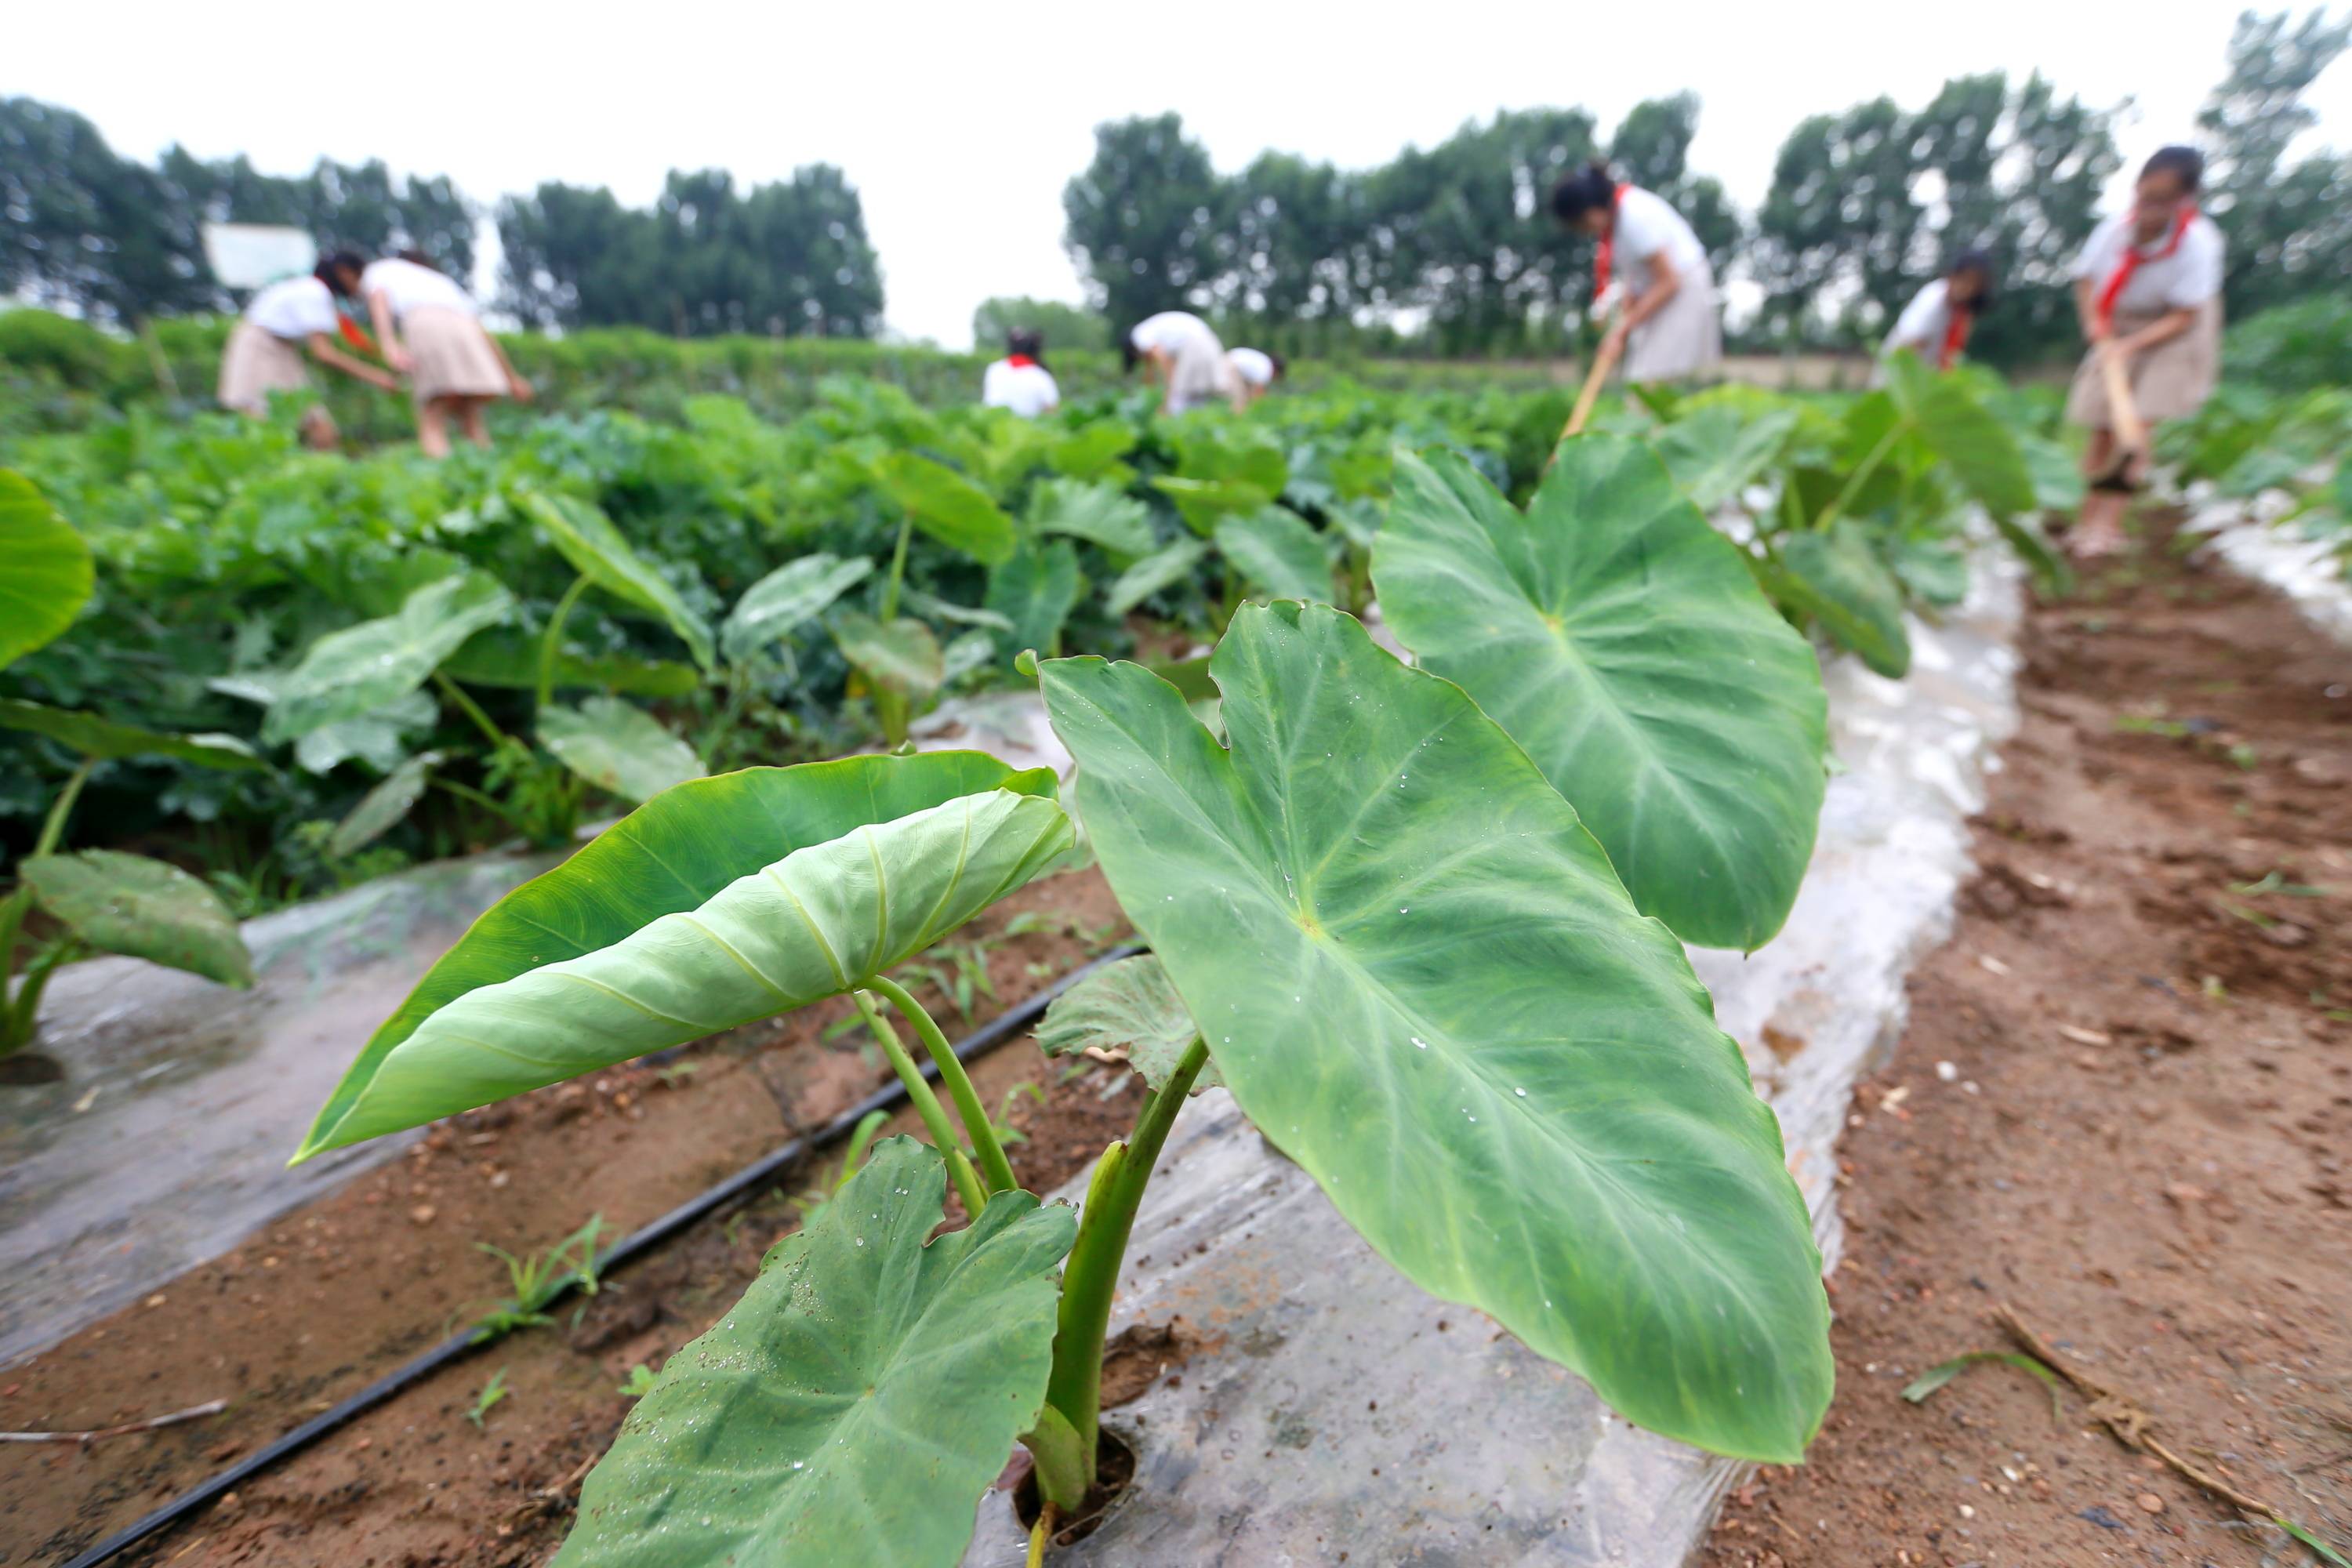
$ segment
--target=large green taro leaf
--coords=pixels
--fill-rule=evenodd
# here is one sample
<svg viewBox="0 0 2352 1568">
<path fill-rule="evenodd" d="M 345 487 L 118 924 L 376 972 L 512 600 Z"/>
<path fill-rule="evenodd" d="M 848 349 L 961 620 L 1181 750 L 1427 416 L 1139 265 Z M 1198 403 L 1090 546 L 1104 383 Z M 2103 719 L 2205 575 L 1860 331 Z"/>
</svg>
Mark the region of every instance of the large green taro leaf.
<svg viewBox="0 0 2352 1568">
<path fill-rule="evenodd" d="M 1106 877 L 1177 985 L 1236 1100 L 1260 1130 L 1314 1176 L 1351 1225 L 1423 1289 L 1490 1313 L 1534 1350 L 1580 1373 L 1626 1417 L 1666 1435 L 1740 1458 L 1793 1462 L 1818 1426 L 1833 1379 L 1819 1256 L 1773 1121 L 1671 932 L 1636 912 L 1599 846 L 1520 747 L 1450 681 L 1402 666 L 1336 609 L 1283 602 L 1238 612 L 1213 659 L 1231 752 L 1192 719 L 1180 694 L 1139 667 L 1084 658 L 1042 667 L 1049 716 L 1080 766 L 1076 803 Z"/>
<path fill-rule="evenodd" d="M 242 990 L 253 984 L 251 961 L 234 916 L 212 888 L 174 866 L 142 856 L 103 849 L 27 858 L 18 871 L 42 910 L 64 924 L 92 947 L 178 969 Z"/>
<path fill-rule="evenodd" d="M 1254 587 L 1277 597 L 1328 600 L 1332 591 L 1329 560 L 1320 536 L 1297 514 L 1282 506 L 1269 505 L 1218 521 L 1213 536 L 1219 550 Z"/>
<path fill-rule="evenodd" d="M 1895 395 L 1926 443 L 1951 470 L 1967 491 L 1992 515 L 2007 518 L 2032 511 L 2038 494 L 2031 467 L 2008 427 L 1971 394 L 1960 377 L 1936 374 L 1906 350 L 1889 359 L 1889 377 Z"/>
<path fill-rule="evenodd" d="M 873 563 L 866 557 L 841 558 L 821 552 L 802 557 L 764 575 L 740 596 L 720 631 L 720 645 L 730 660 L 740 660 L 793 630 L 824 610 L 872 572 Z"/>
<path fill-rule="evenodd" d="M 685 697 L 699 689 L 704 678 L 693 665 L 678 661 L 646 658 L 630 653 L 591 654 L 564 649 L 558 655 L 553 674 L 556 690 L 587 688 L 649 699 Z M 473 637 L 439 668 L 447 678 L 463 685 L 531 691 L 538 684 L 541 640 L 512 627 L 493 627 Z"/>
<path fill-rule="evenodd" d="M 77 531 L 53 508 L 27 479 L 13 471 L 0 469 L 0 668 L 54 639 L 70 626 L 94 588 L 94 568 L 89 550 Z"/>
<path fill-rule="evenodd" d="M 1679 488 L 1700 510 L 1709 513 L 1735 500 L 1773 464 L 1794 434 L 1801 416 L 1793 408 L 1770 408 L 1759 411 L 1727 401 L 1712 401 L 1688 410 L 1658 434 L 1654 447 Z"/>
<path fill-rule="evenodd" d="M 1784 536 L 1779 547 L 1779 571 L 1773 575 L 1780 600 L 1812 616 L 1838 646 L 1853 652 L 1875 673 L 1898 680 L 1907 673 L 1911 656 L 1899 585 L 1874 554 L 1865 536 L 1853 524 L 1841 521 L 1830 531 L 1804 531 Z"/>
<path fill-rule="evenodd" d="M 50 707 L 14 698 L 0 698 L 0 729 L 41 734 L 94 760 L 114 760 L 142 756 L 164 757 L 225 771 L 257 770 L 268 766 L 244 741 L 233 735 L 210 733 L 183 734 L 158 731 L 107 720 L 92 713 Z"/>
<path fill-rule="evenodd" d="M 1001 650 L 1006 662 L 1026 648 L 1057 654 L 1061 630 L 1085 586 L 1074 545 L 1066 540 L 1026 543 L 1005 563 L 991 571 L 985 595 L 985 605 L 1010 624 Z"/>
<path fill-rule="evenodd" d="M 738 879 L 805 847 L 837 839 L 863 826 L 888 822 L 974 793 L 1001 789 L 1051 798 L 1057 785 L 1050 769 L 1016 772 L 993 757 L 971 751 L 944 751 L 907 757 L 865 756 L 787 767 L 751 768 L 679 784 L 646 803 L 555 868 L 513 889 L 478 918 L 459 942 L 439 959 L 390 1019 L 379 1026 L 313 1122 L 299 1158 L 351 1139 L 328 1140 L 385 1056 L 440 1008 L 476 989 L 611 946 L 661 916 L 696 909 Z"/>
<path fill-rule="evenodd" d="M 508 617 L 515 603 L 509 592 L 487 573 L 474 572 L 444 578 L 413 591 L 394 616 L 358 624 L 317 638 L 292 669 L 282 675 L 263 725 L 263 740 L 272 744 L 285 743 L 327 725 L 366 716 L 415 689 L 472 635 Z"/>
<path fill-rule="evenodd" d="M 1186 538 L 1142 558 L 1125 570 L 1106 592 L 1106 610 L 1114 617 L 1122 616 L 1144 600 L 1189 576 L 1206 554 L 1209 546 L 1202 540 Z"/>
<path fill-rule="evenodd" d="M 1524 517 L 1458 457 L 1397 454 L 1391 518 L 1374 547 L 1373 574 L 1384 616 L 1426 668 L 1459 683 L 1530 755 L 1601 842 L 1638 906 L 1694 943 L 1749 950 L 1769 939 L 1785 921 L 1811 853 L 1823 795 L 1827 706 L 1813 650 L 1770 606 L 1736 547 L 1713 529 L 1647 447 L 1625 438 L 1595 434 L 1564 445 Z"/>
<path fill-rule="evenodd" d="M 886 456 L 877 468 L 882 487 L 893 501 L 909 513 L 916 526 L 939 542 L 990 565 L 1000 564 L 1013 553 L 1018 539 L 1012 521 L 980 486 L 943 464 L 913 452 L 898 451 Z"/>
<path fill-rule="evenodd" d="M 644 710 L 613 696 L 591 696 L 575 709 L 553 704 L 540 710 L 537 721 L 538 739 L 566 768 L 595 787 L 634 803 L 644 802 L 662 791 L 701 775 L 705 772 L 695 752 Z"/>
<path fill-rule="evenodd" d="M 525 499 L 525 509 L 573 570 L 615 598 L 659 616 L 685 643 L 697 664 L 707 671 L 715 667 L 715 650 L 709 627 L 665 577 L 632 548 L 606 514 L 595 505 L 572 496 L 535 493 Z"/>
<path fill-rule="evenodd" d="M 741 1299 L 712 1330 L 674 1354 L 583 1487 L 578 1519 L 553 1568 L 953 1568 L 965 1552 L 979 1499 L 1044 1405 L 1058 1299 L 1053 1271 L 1076 1237 L 1074 1211 L 1018 1191 L 997 1194 L 971 1226 L 925 1241 L 941 1219 L 946 1171 L 936 1151 L 901 1136 L 877 1142 L 868 1162 L 806 1227 L 780 1242 Z"/>
<path fill-rule="evenodd" d="M 1156 546 L 1147 506 L 1109 485 L 1058 479 L 1040 483 L 1033 493 L 1027 514 L 1031 531 L 1042 534 L 1058 534 L 1091 542 L 1122 565 L 1151 552 Z"/>
<path fill-rule="evenodd" d="M 879 688 L 919 698 L 937 690 L 946 679 L 942 651 L 929 628 L 920 621 L 903 616 L 883 622 L 861 612 L 844 612 L 834 622 L 835 638 L 845 658 Z"/>
<path fill-rule="evenodd" d="M 467 992 L 420 1021 L 413 1033 L 379 1058 L 321 1146 L 332 1146 L 404 1129 L 848 992 L 925 949 L 1056 861 L 1073 844 L 1071 824 L 1054 800 L 991 789 L 808 847 L 739 878 L 693 910 L 666 914 L 605 947 Z"/>
</svg>

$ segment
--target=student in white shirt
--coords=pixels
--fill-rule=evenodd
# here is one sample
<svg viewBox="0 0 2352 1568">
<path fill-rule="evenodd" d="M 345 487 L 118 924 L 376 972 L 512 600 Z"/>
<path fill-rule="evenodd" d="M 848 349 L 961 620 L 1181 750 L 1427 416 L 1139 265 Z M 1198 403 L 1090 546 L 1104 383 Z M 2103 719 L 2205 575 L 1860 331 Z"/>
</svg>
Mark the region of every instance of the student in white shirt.
<svg viewBox="0 0 2352 1568">
<path fill-rule="evenodd" d="M 283 279 L 262 288 L 250 300 L 226 343 L 216 391 L 217 401 L 226 408 L 254 415 L 266 415 L 271 392 L 299 390 L 310 384 L 303 354 L 341 373 L 390 392 L 400 389 L 395 376 L 337 349 L 333 340 L 343 324 L 335 299 L 355 297 L 364 264 L 358 255 L 343 250 L 321 258 L 311 275 Z M 316 449 L 332 449 L 339 433 L 324 405 L 313 405 L 302 416 L 305 441 Z"/>
<path fill-rule="evenodd" d="M 1223 398 L 1238 410 L 1244 404 L 1238 378 L 1231 371 L 1223 345 L 1213 330 L 1199 317 L 1186 311 L 1163 311 L 1145 319 L 1131 329 L 1121 343 L 1125 368 L 1131 372 L 1142 364 L 1147 384 L 1164 384 L 1163 412 L 1174 416 Z"/>
<path fill-rule="evenodd" d="M 1024 328 L 1008 331 L 1006 356 L 988 365 L 983 374 L 982 402 L 985 406 L 1007 408 L 1025 418 L 1035 418 L 1054 411 L 1059 404 L 1058 384 L 1045 363 L 1041 332 Z"/>
<path fill-rule="evenodd" d="M 1227 353 L 1228 366 L 1238 384 L 1243 405 L 1253 403 L 1264 395 L 1274 383 L 1284 376 L 1286 367 L 1280 356 L 1268 352 L 1247 347 L 1236 347 Z"/>
<path fill-rule="evenodd" d="M 2204 160 L 2195 149 L 2177 145 L 2161 148 L 2145 163 L 2137 182 L 2133 208 L 2101 222 L 2074 264 L 2076 305 L 2089 349 L 2071 388 L 2065 416 L 2090 432 L 2084 462 L 2094 485 L 2068 542 L 2075 554 L 2087 558 L 2110 553 L 2123 545 L 2122 519 L 2146 452 L 2119 451 L 2109 411 L 2101 356 L 2120 358 L 2139 418 L 2148 426 L 2193 414 L 2211 394 L 2219 375 L 2224 243 L 2219 228 L 2197 210 Z"/>
<path fill-rule="evenodd" d="M 1552 209 L 1559 222 L 1598 239 L 1594 298 L 1598 304 L 1621 273 L 1625 297 L 1604 337 L 1604 351 L 1613 344 L 1628 383 L 1642 384 L 1701 376 L 1719 367 L 1722 356 L 1718 297 L 1704 246 L 1689 225 L 1666 201 L 1647 190 L 1614 180 L 1604 162 L 1595 161 L 1583 171 L 1562 179 L 1552 193 Z"/>
<path fill-rule="evenodd" d="M 1988 250 L 1970 248 L 1957 253 L 1942 276 L 1922 287 L 1881 345 L 1882 358 L 1906 349 L 1937 370 L 1949 370 L 1964 350 L 1974 323 L 1991 306 L 1993 262 Z"/>
<path fill-rule="evenodd" d="M 468 440 L 480 447 L 489 445 L 484 415 L 488 403 L 502 396 L 528 402 L 533 390 L 513 369 L 496 340 L 482 326 L 473 301 L 457 284 L 412 252 L 403 257 L 382 259 L 368 266 L 359 280 L 390 364 L 411 375 L 420 446 L 429 458 L 445 458 L 450 450 L 448 425 L 454 416 Z"/>
</svg>

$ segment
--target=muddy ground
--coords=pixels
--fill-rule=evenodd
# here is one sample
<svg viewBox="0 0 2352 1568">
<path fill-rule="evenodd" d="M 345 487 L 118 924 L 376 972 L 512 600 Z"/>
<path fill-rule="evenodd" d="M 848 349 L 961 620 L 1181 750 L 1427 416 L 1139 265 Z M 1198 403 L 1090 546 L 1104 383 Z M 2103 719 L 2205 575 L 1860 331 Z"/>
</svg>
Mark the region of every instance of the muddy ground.
<svg viewBox="0 0 2352 1568">
<path fill-rule="evenodd" d="M 1956 937 L 1913 977 L 1910 1026 L 1890 1068 L 1859 1089 L 1842 1152 L 1848 1255 L 1834 1277 L 1839 1395 L 1806 1468 L 1766 1470 L 1727 1508 L 1702 1560 L 1711 1568 L 2300 1563 L 2307 1551 L 2121 1445 L 2071 1390 L 2060 1399 L 2010 1365 L 1979 1364 L 1915 1405 L 1901 1392 L 1924 1371 L 1967 1351 L 2016 1348 L 1989 1314 L 2006 1302 L 2068 1359 L 2152 1415 L 2157 1440 L 2352 1552 L 2352 958 L 2342 923 L 2352 895 L 2352 652 L 2312 631 L 2269 592 L 2179 558 L 2160 522 L 2137 559 L 2102 571 L 2077 600 L 2035 607 L 2026 630 L 2021 723 L 1975 833 L 1980 874 L 1964 897 Z"/>
<path fill-rule="evenodd" d="M 492 1310 L 510 1291 L 507 1268 L 482 1244 L 527 1256 L 602 1215 L 608 1244 L 851 1105 L 891 1077 L 860 1029 L 824 1037 L 846 1009 L 838 1003 L 703 1043 L 653 1065 L 631 1065 L 452 1120 L 400 1159 L 273 1223 L 245 1245 L 0 1377 L 0 1428 L 84 1430 L 227 1398 L 219 1416 L 89 1445 L 0 1445 L 0 1564 L 58 1563 Z M 655 1368 L 737 1298 L 773 1241 L 798 1223 L 798 1198 L 832 1172 L 824 1159 L 607 1279 L 594 1298 L 561 1303 L 551 1323 L 519 1331 L 418 1385 L 119 1562 L 194 1568 L 236 1563 L 380 1568 L 543 1562 L 568 1528 L 579 1472 L 606 1447 L 632 1401 L 620 1389 L 637 1364 Z M 917 991 L 956 1037 L 1126 937 L 1129 930 L 1098 874 L 1087 870 L 1024 889 L 928 957 L 952 987 L 957 950 L 985 967 L 997 998 L 974 988 L 968 1018 L 937 985 Z M 1026 1186 L 1050 1191 L 1131 1127 L 1141 1096 L 1125 1069 L 1048 1061 L 1025 1034 L 972 1065 L 977 1088 L 1024 1136 L 1009 1152 Z M 1130 1397 L 1182 1349 L 1163 1345 L 1116 1376 Z M 467 1418 L 488 1381 L 503 1371 L 505 1394 L 475 1423 Z M 890 1130 L 919 1131 L 909 1113 Z"/>
</svg>

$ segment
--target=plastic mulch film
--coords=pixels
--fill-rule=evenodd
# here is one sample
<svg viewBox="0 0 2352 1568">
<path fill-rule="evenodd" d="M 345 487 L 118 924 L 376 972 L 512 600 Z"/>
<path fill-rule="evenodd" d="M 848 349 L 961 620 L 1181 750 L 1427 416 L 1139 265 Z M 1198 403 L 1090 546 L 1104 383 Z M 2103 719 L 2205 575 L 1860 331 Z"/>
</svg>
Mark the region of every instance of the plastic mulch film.
<svg viewBox="0 0 2352 1568">
<path fill-rule="evenodd" d="M 2352 645 L 2352 564 L 2338 553 L 2341 542 L 2309 538 L 2296 531 L 2293 522 L 2280 521 L 2295 502 L 2285 492 L 2273 489 L 2247 500 L 2219 496 L 2210 483 L 2201 481 L 2189 487 L 2181 500 L 2189 511 L 2189 531 L 2207 537 L 2203 550 L 2217 555 L 2238 573 L 2283 593 L 2312 625 L 2342 644 Z"/>
</svg>

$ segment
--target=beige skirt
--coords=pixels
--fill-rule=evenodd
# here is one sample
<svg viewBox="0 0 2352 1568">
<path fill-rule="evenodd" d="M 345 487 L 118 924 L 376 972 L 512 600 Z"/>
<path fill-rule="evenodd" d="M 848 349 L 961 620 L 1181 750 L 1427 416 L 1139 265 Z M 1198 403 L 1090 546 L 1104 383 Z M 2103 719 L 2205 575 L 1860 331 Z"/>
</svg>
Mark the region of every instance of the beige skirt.
<svg viewBox="0 0 2352 1568">
<path fill-rule="evenodd" d="M 1230 399 L 1233 393 L 1233 373 L 1222 345 L 1211 338 L 1203 336 L 1188 341 L 1170 368 L 1170 385 L 1165 405 L 1173 414 Z"/>
<path fill-rule="evenodd" d="M 1689 278 L 1664 307 L 1630 333 L 1622 368 L 1623 378 L 1631 384 L 1678 381 L 1709 374 L 1720 367 L 1723 353 L 1718 299 L 1711 278 Z"/>
<path fill-rule="evenodd" d="M 411 310 L 400 323 L 401 337 L 413 360 L 412 397 L 418 405 L 440 397 L 503 397 L 509 392 L 509 380 L 485 330 L 477 318 L 465 311 L 445 307 L 427 307 Z"/>
<path fill-rule="evenodd" d="M 2220 366 L 2222 313 L 2219 297 L 2201 307 L 2189 329 L 2163 343 L 2133 356 L 2126 374 L 2141 421 L 2149 425 L 2187 416 L 2202 405 L 2215 387 Z M 2105 384 L 2095 350 L 2084 357 L 2070 390 L 2065 414 L 2068 422 L 2092 429 L 2106 429 L 2111 424 Z M 2127 335 L 2158 319 L 2164 312 L 2117 313 L 2113 327 L 2117 337 Z"/>
<path fill-rule="evenodd" d="M 270 393 L 300 390 L 310 385 L 306 359 L 299 343 L 280 338 L 249 321 L 240 321 L 226 344 L 216 394 L 217 402 L 226 408 L 258 416 L 267 414 Z"/>
</svg>

